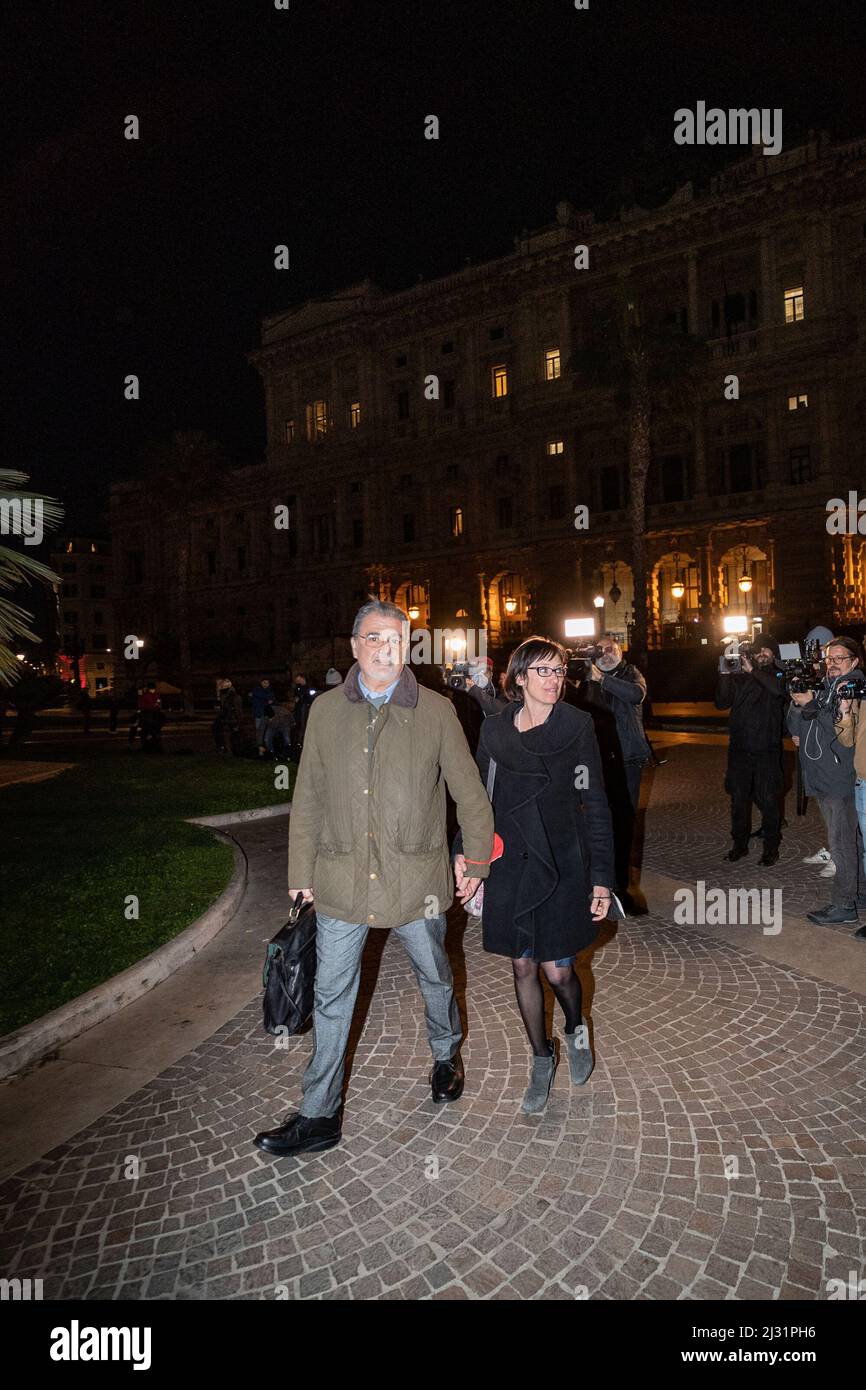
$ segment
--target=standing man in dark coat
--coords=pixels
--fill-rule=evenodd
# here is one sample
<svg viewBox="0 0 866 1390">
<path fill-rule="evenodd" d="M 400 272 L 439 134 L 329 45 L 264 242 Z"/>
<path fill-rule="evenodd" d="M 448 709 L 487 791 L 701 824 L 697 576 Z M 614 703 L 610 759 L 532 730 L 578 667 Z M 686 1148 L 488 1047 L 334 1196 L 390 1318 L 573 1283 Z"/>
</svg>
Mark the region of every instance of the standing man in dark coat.
<svg viewBox="0 0 866 1390">
<path fill-rule="evenodd" d="M 240 756 L 242 749 L 242 728 L 243 712 L 242 701 L 230 678 L 221 678 L 217 683 L 219 699 L 219 712 L 212 726 L 217 751 L 226 752 L 225 735 L 229 735 L 231 751 L 234 756 Z"/>
<path fill-rule="evenodd" d="M 763 853 L 759 863 L 767 867 L 778 862 L 781 837 L 781 797 L 783 788 L 782 745 L 786 699 L 784 674 L 776 664 L 779 657 L 778 643 L 772 637 L 762 636 L 751 657 L 741 655 L 741 670 L 732 670 L 724 654 L 720 659 L 720 676 L 715 697 L 716 709 L 730 709 L 728 759 L 725 787 L 731 798 L 731 833 L 734 847 L 723 856 L 732 863 L 749 853 L 753 801 L 762 814 Z"/>
</svg>

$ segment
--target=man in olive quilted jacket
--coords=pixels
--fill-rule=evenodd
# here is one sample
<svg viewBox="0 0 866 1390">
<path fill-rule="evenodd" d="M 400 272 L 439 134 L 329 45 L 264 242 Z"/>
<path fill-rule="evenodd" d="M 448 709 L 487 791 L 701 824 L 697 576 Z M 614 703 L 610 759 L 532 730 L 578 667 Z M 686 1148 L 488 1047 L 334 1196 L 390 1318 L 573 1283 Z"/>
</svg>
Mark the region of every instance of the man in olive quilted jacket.
<svg viewBox="0 0 866 1390">
<path fill-rule="evenodd" d="M 422 993 L 433 1062 L 431 1080 L 433 1101 L 454 1101 L 462 1094 L 464 1078 L 459 1052 L 462 1035 L 449 962 L 444 948 L 445 916 L 455 893 L 446 834 L 446 784 L 456 804 L 467 863 L 475 864 L 475 877 L 465 880 L 459 896 L 465 902 L 488 874 L 493 842 L 493 811 L 450 700 L 419 685 L 406 661 L 409 633 L 408 615 L 391 603 L 371 599 L 357 613 L 351 638 L 355 663 L 341 686 L 320 695 L 311 707 L 290 816 L 288 877 L 292 901 L 299 892 L 316 906 L 318 957 L 314 1013 L 315 1047 L 304 1075 L 301 1108 L 277 1128 L 257 1135 L 256 1147 L 278 1156 L 329 1149 L 341 1139 L 341 1099 L 345 1055 L 359 983 L 362 951 L 370 927 L 395 930 L 408 954 Z"/>
</svg>

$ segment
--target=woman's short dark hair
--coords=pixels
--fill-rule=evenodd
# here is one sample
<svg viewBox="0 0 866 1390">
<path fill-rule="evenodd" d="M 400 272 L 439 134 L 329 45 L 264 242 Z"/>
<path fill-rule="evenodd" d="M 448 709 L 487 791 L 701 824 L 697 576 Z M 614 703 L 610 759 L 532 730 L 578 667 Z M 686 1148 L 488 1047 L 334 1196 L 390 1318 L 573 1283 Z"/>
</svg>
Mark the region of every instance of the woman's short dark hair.
<svg viewBox="0 0 866 1390">
<path fill-rule="evenodd" d="M 523 696 L 523 688 L 517 684 L 517 676 L 525 678 L 528 668 L 537 662 L 539 658 L 548 657 L 555 658 L 559 664 L 565 667 L 567 663 L 567 655 L 564 648 L 558 642 L 538 636 L 532 636 L 519 645 L 512 654 L 509 660 L 504 683 L 505 694 L 512 700 L 521 700 Z M 560 699 L 565 689 L 564 679 L 560 689 Z"/>
<path fill-rule="evenodd" d="M 854 639 L 844 636 L 839 637 L 834 637 L 826 645 L 825 651 L 829 651 L 830 647 L 840 647 L 847 651 L 850 657 L 856 659 L 862 669 L 864 662 L 864 655 L 863 650 L 859 643 Z"/>
</svg>

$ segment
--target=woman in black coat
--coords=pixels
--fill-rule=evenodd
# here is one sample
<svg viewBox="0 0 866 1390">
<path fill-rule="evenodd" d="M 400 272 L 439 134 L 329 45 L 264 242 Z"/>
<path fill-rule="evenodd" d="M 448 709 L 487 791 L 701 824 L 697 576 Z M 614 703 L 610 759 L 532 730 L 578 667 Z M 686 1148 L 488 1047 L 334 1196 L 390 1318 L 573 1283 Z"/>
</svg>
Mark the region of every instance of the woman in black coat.
<svg viewBox="0 0 866 1390">
<path fill-rule="evenodd" d="M 562 701 L 567 655 L 557 643 L 533 636 L 511 655 L 504 688 L 512 703 L 483 722 L 476 761 L 493 799 L 496 831 L 504 843 L 503 855 L 494 861 L 483 887 L 482 932 L 485 951 L 511 957 L 518 1005 L 533 1053 L 532 1073 L 522 1109 L 535 1114 L 545 1107 L 558 1061 L 553 1041 L 547 1038 L 540 966 L 565 1014 L 565 1041 L 573 1083 L 583 1084 L 594 1067 L 582 1008 L 582 988 L 573 967 L 574 956 L 596 939 L 600 921 L 607 915 L 614 881 L 614 857 L 611 817 L 604 789 L 601 761 L 590 715 Z M 458 894 L 465 903 L 471 866 L 460 853 L 454 858 Z M 491 759 L 496 763 L 490 792 Z"/>
</svg>

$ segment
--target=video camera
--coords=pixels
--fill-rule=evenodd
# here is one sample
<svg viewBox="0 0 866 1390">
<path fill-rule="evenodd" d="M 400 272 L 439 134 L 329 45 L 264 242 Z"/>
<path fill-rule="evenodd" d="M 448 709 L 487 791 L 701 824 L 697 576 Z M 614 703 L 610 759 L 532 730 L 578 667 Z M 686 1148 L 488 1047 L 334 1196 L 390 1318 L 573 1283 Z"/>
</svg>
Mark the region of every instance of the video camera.
<svg viewBox="0 0 866 1390">
<path fill-rule="evenodd" d="M 820 641 L 814 640 L 804 644 L 804 652 L 801 654 L 800 643 L 790 643 L 780 644 L 780 665 L 785 677 L 785 688 L 787 694 L 815 692 L 821 689 L 826 673 Z"/>
<path fill-rule="evenodd" d="M 601 647 L 594 643 L 574 648 L 565 648 L 567 660 L 566 665 L 566 678 L 573 683 L 586 679 L 591 665 L 602 653 Z"/>
<path fill-rule="evenodd" d="M 755 645 L 748 641 L 738 641 L 735 652 L 728 654 L 733 643 L 728 644 L 722 658 L 727 671 L 731 673 L 742 671 L 742 658 L 751 659 L 755 650 Z"/>
<path fill-rule="evenodd" d="M 446 682 L 449 687 L 464 691 L 468 691 L 468 681 L 470 678 L 471 668 L 471 664 L 467 662 L 455 662 L 450 669 L 446 668 Z"/>
</svg>

